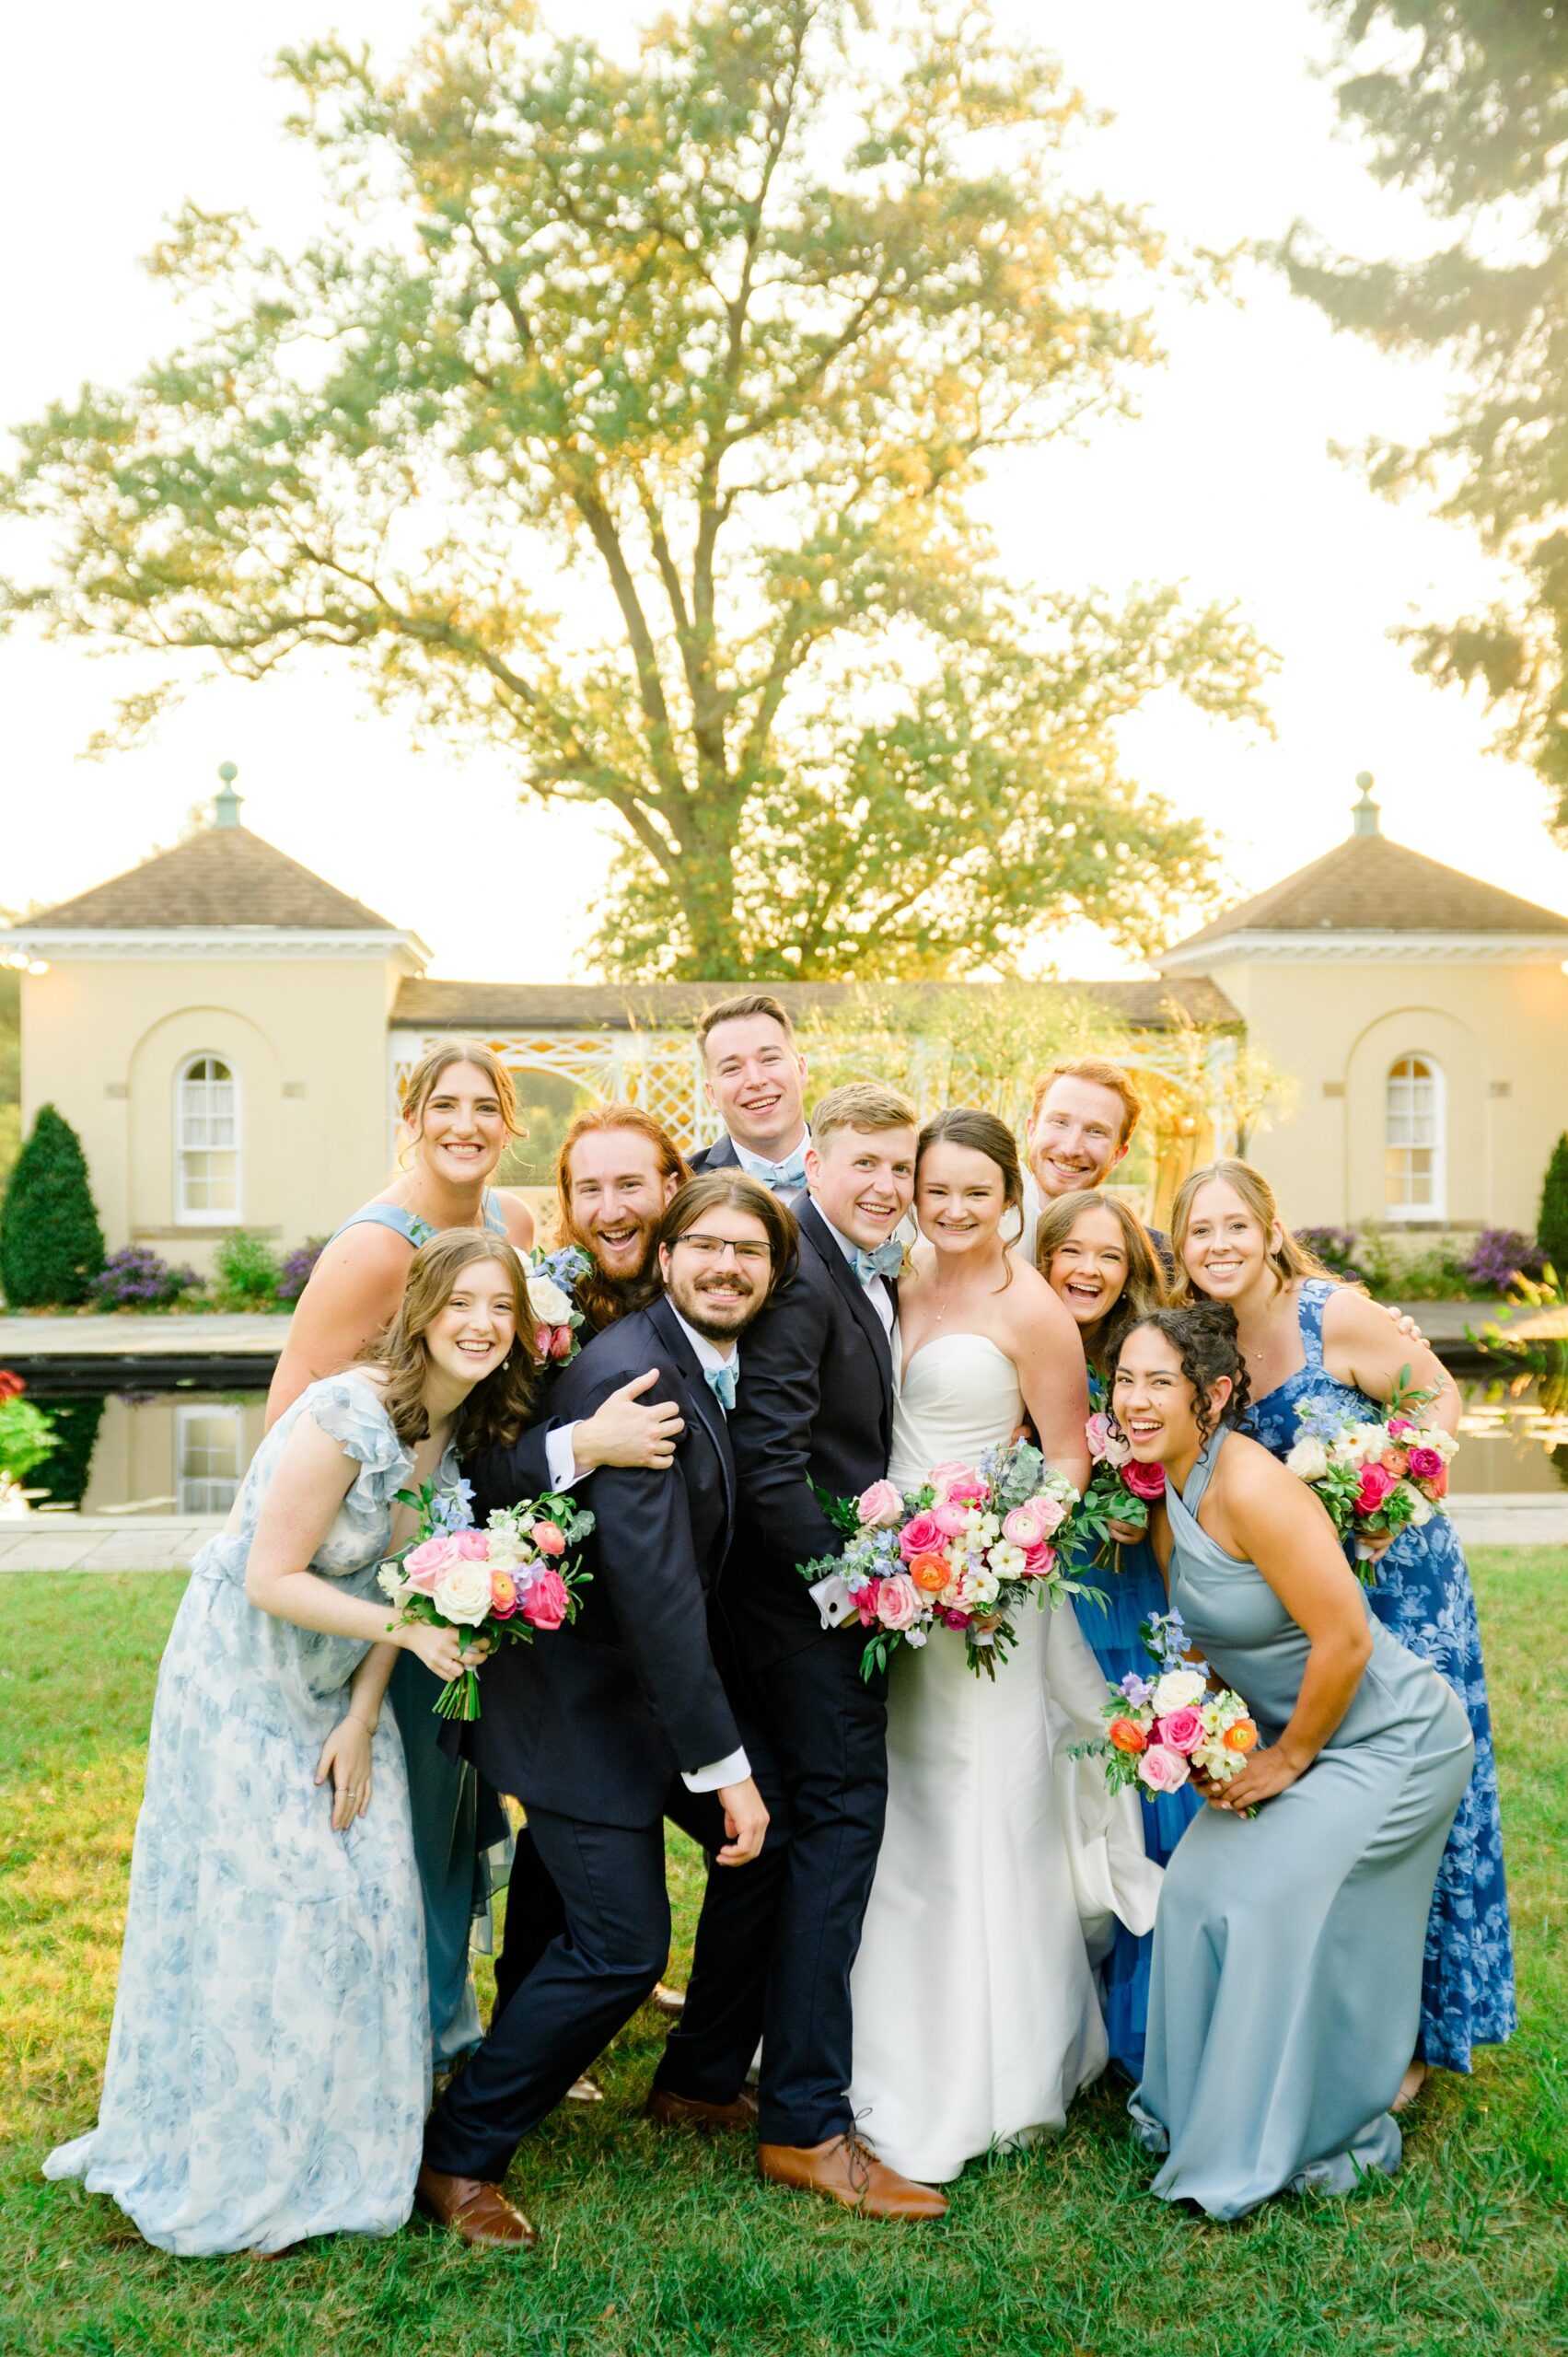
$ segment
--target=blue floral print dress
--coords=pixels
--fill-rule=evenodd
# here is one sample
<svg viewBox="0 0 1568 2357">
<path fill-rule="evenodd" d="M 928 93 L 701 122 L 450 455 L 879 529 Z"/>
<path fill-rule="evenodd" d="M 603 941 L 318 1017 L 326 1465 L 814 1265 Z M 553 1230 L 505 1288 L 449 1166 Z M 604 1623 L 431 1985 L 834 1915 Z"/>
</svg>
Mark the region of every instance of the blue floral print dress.
<svg viewBox="0 0 1568 2357">
<path fill-rule="evenodd" d="M 1440 1865 L 1425 1943 L 1420 2052 L 1430 2065 L 1468 2072 L 1473 2045 L 1504 2042 L 1516 2026 L 1511 1931 L 1505 1886 L 1496 1769 L 1474 1595 L 1460 1542 L 1450 1520 L 1436 1515 L 1422 1527 L 1408 1527 L 1381 1560 L 1368 1595 L 1372 1611 L 1411 1652 L 1438 1669 L 1465 1704 L 1475 1740 L 1475 1763 Z M 1334 1285 L 1324 1279 L 1303 1279 L 1298 1289 L 1298 1314 L 1305 1365 L 1251 1407 L 1251 1427 L 1259 1440 L 1283 1461 L 1316 1415 L 1332 1426 L 1348 1417 L 1379 1417 L 1383 1408 L 1330 1374 L 1323 1361 L 1323 1316 Z"/>
<path fill-rule="evenodd" d="M 354 1374 L 313 1383 L 262 1440 L 227 1528 L 198 1553 L 159 1667 L 119 1983 L 98 2125 L 49 2155 L 44 2173 L 112 2196 L 149 2243 L 180 2257 L 280 2247 L 331 2232 L 389 2235 L 410 2215 L 431 2081 L 424 1940 L 401 1746 L 393 1713 L 383 1712 L 373 1743 L 373 1793 L 367 1812 L 342 1833 L 331 1829 L 331 1789 L 313 1782 L 320 1747 L 346 1710 L 348 1683 L 368 1648 L 360 1641 L 308 1631 L 261 1611 L 245 1598 L 246 1566 L 261 1508 L 295 1422 L 310 1416 L 356 1466 L 354 1480 L 309 1568 L 368 1600 L 390 1538 L 392 1500 L 412 1469 L 373 1384 Z"/>
</svg>

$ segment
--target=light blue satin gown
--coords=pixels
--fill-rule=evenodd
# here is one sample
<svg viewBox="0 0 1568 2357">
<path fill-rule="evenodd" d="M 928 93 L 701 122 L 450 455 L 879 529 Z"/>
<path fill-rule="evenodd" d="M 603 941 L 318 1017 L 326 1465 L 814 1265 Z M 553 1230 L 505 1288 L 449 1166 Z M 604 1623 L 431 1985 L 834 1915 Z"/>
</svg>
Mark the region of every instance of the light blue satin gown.
<svg viewBox="0 0 1568 2357">
<path fill-rule="evenodd" d="M 1167 2154 L 1151 2189 L 1167 2200 L 1191 2200 L 1214 2217 L 1233 2220 L 1283 2189 L 1351 2190 L 1360 2171 L 1398 2169 L 1402 2139 L 1389 2108 L 1417 2045 L 1425 1928 L 1439 1862 L 1474 1760 L 1467 1713 L 1451 1688 L 1365 1611 L 1374 1648 L 1345 1716 L 1305 1775 L 1247 1819 L 1205 1808 L 1185 1834 L 1167 1867 L 1156 1926 L 1144 2073 L 1130 2107 L 1150 2147 Z M 1197 1522 L 1198 1507 L 1227 1434 L 1223 1428 L 1204 1447 L 1181 1495 L 1167 1482 L 1171 1602 L 1218 1676 L 1247 1700 L 1266 1744 L 1277 1741 L 1295 1710 L 1310 1650 L 1307 1637 L 1253 1564 L 1228 1555 Z"/>
</svg>

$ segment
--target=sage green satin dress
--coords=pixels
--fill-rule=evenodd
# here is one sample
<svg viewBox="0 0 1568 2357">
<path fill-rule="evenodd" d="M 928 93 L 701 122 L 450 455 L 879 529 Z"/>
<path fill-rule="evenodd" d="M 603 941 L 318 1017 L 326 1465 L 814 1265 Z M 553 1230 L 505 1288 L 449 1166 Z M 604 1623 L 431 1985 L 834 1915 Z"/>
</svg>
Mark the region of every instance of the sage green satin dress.
<svg viewBox="0 0 1568 2357">
<path fill-rule="evenodd" d="M 1167 1864 L 1156 1922 L 1144 2074 L 1130 2106 L 1149 2147 L 1167 2155 L 1151 2189 L 1167 2200 L 1191 2200 L 1219 2219 L 1236 2219 L 1276 2193 L 1310 2185 L 1347 2192 L 1364 2171 L 1398 2169 L 1402 2138 L 1389 2108 L 1417 2045 L 1425 1926 L 1448 1829 L 1470 1776 L 1474 1745 L 1465 1711 L 1450 1688 L 1366 1612 L 1374 1648 L 1344 1718 L 1305 1775 L 1247 1819 L 1204 1807 Z M 1223 1427 L 1206 1446 L 1182 1493 L 1166 1489 L 1173 1540 L 1169 1598 L 1218 1677 L 1246 1699 L 1266 1744 L 1276 1741 L 1295 1711 L 1310 1643 L 1253 1563 L 1228 1555 L 1199 1524 L 1196 1511 L 1227 1436 Z"/>
</svg>

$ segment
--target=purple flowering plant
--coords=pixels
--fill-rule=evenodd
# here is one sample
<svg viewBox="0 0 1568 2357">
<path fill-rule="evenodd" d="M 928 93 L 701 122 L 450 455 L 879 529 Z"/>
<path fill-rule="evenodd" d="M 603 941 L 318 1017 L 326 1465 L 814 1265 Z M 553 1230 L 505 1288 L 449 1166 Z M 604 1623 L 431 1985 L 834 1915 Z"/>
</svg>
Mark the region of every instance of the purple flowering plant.
<svg viewBox="0 0 1568 2357">
<path fill-rule="evenodd" d="M 200 1290 L 202 1281 L 194 1270 L 186 1264 L 170 1265 L 147 1247 L 127 1247 L 110 1255 L 93 1284 L 93 1306 L 100 1309 L 143 1309 L 172 1306 L 186 1294 Z"/>
</svg>

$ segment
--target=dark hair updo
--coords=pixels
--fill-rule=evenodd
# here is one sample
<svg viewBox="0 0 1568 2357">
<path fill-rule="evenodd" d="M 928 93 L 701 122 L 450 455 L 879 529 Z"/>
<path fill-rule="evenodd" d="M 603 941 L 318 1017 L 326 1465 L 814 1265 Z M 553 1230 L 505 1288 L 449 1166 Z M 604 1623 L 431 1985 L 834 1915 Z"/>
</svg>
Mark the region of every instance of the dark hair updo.
<svg viewBox="0 0 1568 2357">
<path fill-rule="evenodd" d="M 1193 1387 L 1195 1418 L 1205 1442 L 1218 1424 L 1239 1426 L 1247 1418 L 1250 1398 L 1249 1376 L 1238 1344 L 1237 1319 L 1231 1306 L 1219 1301 L 1201 1300 L 1189 1306 L 1155 1308 L 1135 1318 L 1113 1342 L 1107 1373 L 1113 1391 L 1118 1362 L 1130 1336 L 1149 1328 L 1163 1335 L 1179 1355 L 1181 1373 Z M 1234 1387 L 1222 1411 L 1217 1415 L 1211 1407 L 1214 1386 L 1227 1376 Z"/>
</svg>

